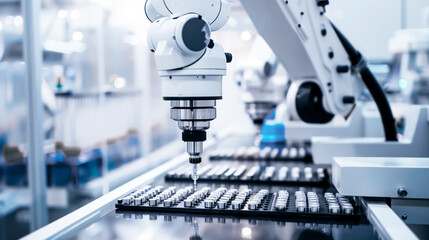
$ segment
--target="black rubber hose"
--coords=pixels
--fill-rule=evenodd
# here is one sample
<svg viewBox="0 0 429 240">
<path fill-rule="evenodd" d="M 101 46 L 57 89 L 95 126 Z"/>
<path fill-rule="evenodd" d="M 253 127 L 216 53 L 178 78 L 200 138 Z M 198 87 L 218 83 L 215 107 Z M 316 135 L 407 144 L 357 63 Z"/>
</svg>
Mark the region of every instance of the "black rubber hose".
<svg viewBox="0 0 429 240">
<path fill-rule="evenodd" d="M 385 135 L 386 141 L 398 141 L 397 135 L 397 131 L 395 122 L 390 105 L 384 92 L 374 76 L 365 63 L 362 67 L 361 65 L 359 72 L 364 83 L 367 88 L 372 96 L 375 102 L 380 113 Z M 359 51 L 357 51 L 342 33 L 331 23 L 335 31 L 347 53 L 350 59 L 351 63 L 353 67 L 357 66 L 358 64 L 362 64 L 363 58 Z"/>
</svg>

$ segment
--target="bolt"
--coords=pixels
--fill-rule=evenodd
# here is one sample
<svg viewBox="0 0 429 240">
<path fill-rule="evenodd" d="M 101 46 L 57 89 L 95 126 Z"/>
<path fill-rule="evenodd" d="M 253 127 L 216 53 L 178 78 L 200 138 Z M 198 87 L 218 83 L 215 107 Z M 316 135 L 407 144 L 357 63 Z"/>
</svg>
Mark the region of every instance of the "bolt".
<svg viewBox="0 0 429 240">
<path fill-rule="evenodd" d="M 347 73 L 349 70 L 349 66 L 347 65 L 338 65 L 336 68 L 337 73 Z"/>
<path fill-rule="evenodd" d="M 400 217 L 404 220 L 408 220 L 407 219 L 408 216 L 405 214 L 404 214 Z"/>
<path fill-rule="evenodd" d="M 355 102 L 355 97 L 353 96 L 344 96 L 343 99 L 342 98 L 344 104 L 354 104 Z"/>
<path fill-rule="evenodd" d="M 408 193 L 406 189 L 402 187 L 400 188 L 399 188 L 397 192 L 399 193 L 397 194 L 403 197 L 406 197 Z"/>
</svg>

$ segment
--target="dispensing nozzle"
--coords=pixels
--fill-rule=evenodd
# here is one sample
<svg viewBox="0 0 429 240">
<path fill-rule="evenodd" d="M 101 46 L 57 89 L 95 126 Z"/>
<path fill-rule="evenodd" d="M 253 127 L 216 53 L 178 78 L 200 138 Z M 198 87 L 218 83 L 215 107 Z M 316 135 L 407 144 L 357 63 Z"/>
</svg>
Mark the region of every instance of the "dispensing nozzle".
<svg viewBox="0 0 429 240">
<path fill-rule="evenodd" d="M 188 142 L 187 143 L 187 151 L 190 157 L 189 156 L 189 161 L 192 165 L 193 163 L 193 169 L 192 178 L 194 182 L 194 191 L 196 191 L 197 187 L 198 171 L 198 164 L 201 163 L 201 156 L 203 149 L 203 142 L 197 141 L 199 142 L 190 141 Z"/>
<path fill-rule="evenodd" d="M 194 182 L 194 192 L 198 191 L 197 190 L 197 181 L 199 177 L 198 174 L 198 168 L 197 166 L 199 165 L 195 164 L 194 163 L 193 168 L 192 178 Z"/>
<path fill-rule="evenodd" d="M 201 158 L 203 150 L 203 143 L 207 138 L 206 131 L 210 126 L 210 121 L 216 118 L 216 108 L 215 110 L 216 100 L 212 99 L 213 100 L 173 100 L 171 103 L 171 118 L 178 122 L 178 126 L 182 131 L 182 139 L 187 145 L 187 152 L 189 155 L 189 163 L 194 164 L 192 178 L 194 181 L 194 187 L 196 191 L 196 184 L 198 177 L 198 169 L 197 164 L 201 163 Z"/>
</svg>

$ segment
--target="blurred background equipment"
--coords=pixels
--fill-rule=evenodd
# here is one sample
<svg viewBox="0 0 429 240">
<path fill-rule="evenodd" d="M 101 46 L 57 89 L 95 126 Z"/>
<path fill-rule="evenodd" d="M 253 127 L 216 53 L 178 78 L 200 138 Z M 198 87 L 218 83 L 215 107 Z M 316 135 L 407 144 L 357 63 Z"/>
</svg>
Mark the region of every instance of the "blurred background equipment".
<svg viewBox="0 0 429 240">
<path fill-rule="evenodd" d="M 263 38 L 258 36 L 254 41 L 246 61 L 242 61 L 240 69 L 236 73 L 235 77 L 238 85 L 242 90 L 242 99 L 245 104 L 246 111 L 254 124 L 261 125 L 263 121 L 275 108 L 275 107 L 285 99 L 288 81 L 287 75 L 280 75 L 276 74 L 279 63 L 277 58 Z"/>
<path fill-rule="evenodd" d="M 390 91 L 394 94 L 398 95 L 398 101 L 407 102 L 414 104 L 429 104 L 429 86 L 429 25 L 425 28 L 411 29 L 401 30 L 395 33 L 394 37 L 389 41 L 389 48 L 394 56 L 392 64 L 392 69 L 388 91 Z"/>
</svg>

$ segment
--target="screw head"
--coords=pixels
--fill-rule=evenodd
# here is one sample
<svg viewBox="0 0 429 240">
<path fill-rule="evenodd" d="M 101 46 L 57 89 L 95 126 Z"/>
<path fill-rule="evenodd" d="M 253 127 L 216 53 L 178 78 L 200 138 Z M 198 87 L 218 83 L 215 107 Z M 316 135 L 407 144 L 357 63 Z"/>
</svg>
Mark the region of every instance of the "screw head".
<svg viewBox="0 0 429 240">
<path fill-rule="evenodd" d="M 400 217 L 404 220 L 406 220 L 408 216 L 405 214 L 404 214 Z"/>
<path fill-rule="evenodd" d="M 407 194 L 408 194 L 406 189 L 402 187 L 397 189 L 399 190 L 397 191 L 398 195 L 402 196 L 403 197 L 407 196 Z"/>
</svg>

